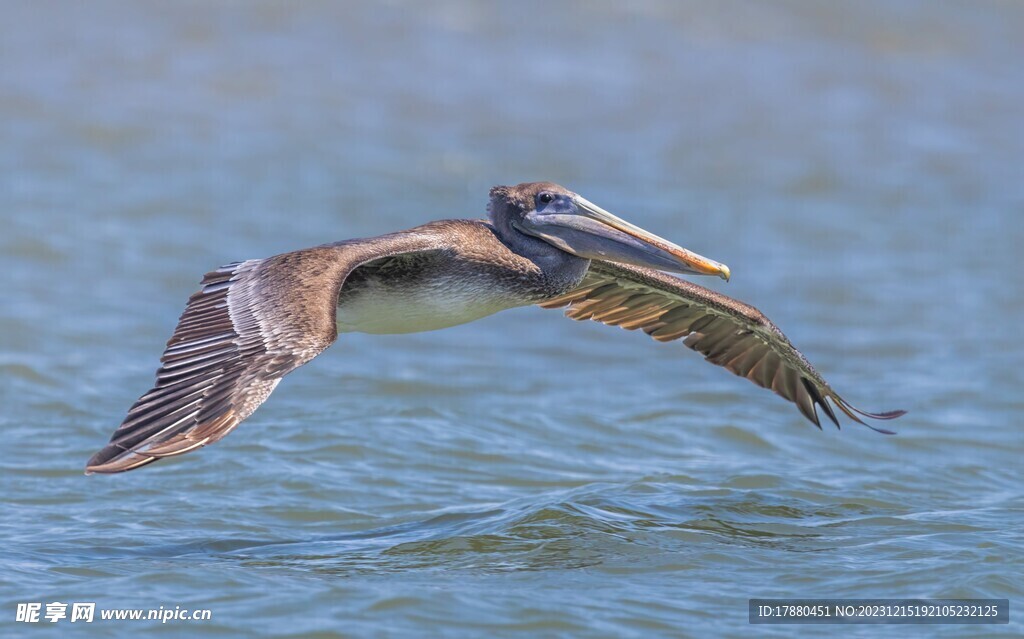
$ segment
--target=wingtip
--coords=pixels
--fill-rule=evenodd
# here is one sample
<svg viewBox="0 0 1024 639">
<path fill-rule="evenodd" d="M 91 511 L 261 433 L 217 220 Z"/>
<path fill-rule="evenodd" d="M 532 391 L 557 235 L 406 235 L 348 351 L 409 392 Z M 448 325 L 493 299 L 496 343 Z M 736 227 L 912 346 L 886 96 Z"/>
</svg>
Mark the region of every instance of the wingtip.
<svg viewBox="0 0 1024 639">
<path fill-rule="evenodd" d="M 109 446 L 99 451 L 91 457 L 87 463 L 84 471 L 84 475 L 103 474 L 115 474 L 135 469 L 158 460 L 159 458 L 124 449 L 114 445 L 114 452 Z"/>
<path fill-rule="evenodd" d="M 895 409 L 897 410 L 885 411 L 878 413 L 867 413 L 859 411 L 862 414 L 871 418 L 879 420 L 888 420 L 895 419 L 907 414 L 908 411 L 900 409 Z"/>
<path fill-rule="evenodd" d="M 878 433 L 885 435 L 895 435 L 898 433 L 892 430 L 881 428 L 875 427 L 868 425 L 868 427 Z"/>
<path fill-rule="evenodd" d="M 820 403 L 820 405 L 825 413 L 834 424 L 836 426 L 837 430 L 841 430 L 841 425 L 828 401 L 827 397 L 823 397 Z"/>
<path fill-rule="evenodd" d="M 102 451 L 100 451 L 91 456 L 87 462 L 84 469 L 84 473 L 87 477 L 98 473 L 97 472 L 96 467 L 100 465 L 97 458 L 99 457 Z"/>
<path fill-rule="evenodd" d="M 119 454 L 123 454 L 127 452 L 122 449 L 114 452 L 111 449 L 113 445 L 109 444 L 92 455 L 87 462 L 84 471 L 85 475 L 91 475 L 103 473 L 103 467 L 113 460 L 117 458 Z"/>
<path fill-rule="evenodd" d="M 875 413 L 861 410 L 853 406 L 840 398 L 833 396 L 833 399 L 838 407 L 848 416 L 856 422 L 869 428 L 878 433 L 889 435 L 896 435 L 896 431 L 873 426 L 860 419 L 858 415 L 871 419 L 878 420 L 890 420 L 895 419 L 907 414 L 907 410 L 898 410 L 884 411 Z"/>
<path fill-rule="evenodd" d="M 907 414 L 907 410 L 898 410 L 886 411 L 878 413 L 868 413 L 859 411 L 861 414 L 876 420 L 890 420 L 895 419 Z M 869 424 L 865 424 L 866 426 L 879 433 L 887 435 L 897 435 L 896 431 L 891 430 L 884 428 L 876 427 Z"/>
</svg>

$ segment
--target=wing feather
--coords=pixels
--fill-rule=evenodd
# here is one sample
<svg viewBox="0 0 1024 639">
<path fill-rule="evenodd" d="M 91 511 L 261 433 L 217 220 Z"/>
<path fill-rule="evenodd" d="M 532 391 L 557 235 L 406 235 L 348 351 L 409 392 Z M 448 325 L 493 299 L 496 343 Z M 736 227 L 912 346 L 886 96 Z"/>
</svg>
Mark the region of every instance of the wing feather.
<svg viewBox="0 0 1024 639">
<path fill-rule="evenodd" d="M 137 400 L 106 446 L 89 459 L 86 473 L 116 473 L 137 468 L 164 457 L 185 453 L 221 439 L 251 414 L 266 400 L 284 375 L 312 359 L 336 340 L 335 310 L 340 290 L 348 274 L 359 265 L 385 256 L 438 249 L 444 239 L 427 234 L 405 233 L 302 250 L 265 259 L 231 263 L 205 275 L 199 291 L 192 295 L 162 356 L 154 387 Z"/>
<path fill-rule="evenodd" d="M 892 432 L 865 424 L 861 417 L 886 420 L 902 416 L 906 411 L 870 413 L 855 408 L 839 396 L 776 326 L 754 307 L 681 279 L 653 270 L 640 267 L 594 261 L 580 287 L 538 305 L 544 308 L 564 308 L 566 316 L 578 320 L 588 319 L 633 330 L 641 329 L 655 340 L 666 342 L 682 339 L 684 345 L 704 355 L 706 360 L 773 392 L 793 403 L 806 418 L 821 429 L 818 406 L 838 428 L 839 422 L 830 402 L 855 421 L 883 433 Z"/>
</svg>

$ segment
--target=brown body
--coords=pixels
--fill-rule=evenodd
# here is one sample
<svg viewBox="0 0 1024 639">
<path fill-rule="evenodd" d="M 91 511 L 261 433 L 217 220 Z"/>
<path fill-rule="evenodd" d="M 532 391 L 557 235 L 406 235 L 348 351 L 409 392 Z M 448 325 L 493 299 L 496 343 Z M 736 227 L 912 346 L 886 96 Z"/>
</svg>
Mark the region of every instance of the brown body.
<svg viewBox="0 0 1024 639">
<path fill-rule="evenodd" d="M 860 416 L 891 420 L 903 411 L 875 414 L 860 412 L 837 395 L 776 326 L 751 306 L 641 264 L 728 277 L 728 268 L 639 230 L 555 184 L 535 183 L 491 190 L 490 220 L 446 220 L 379 237 L 348 241 L 228 265 L 208 274 L 187 306 L 165 350 L 154 387 L 135 403 L 109 443 L 89 460 L 86 472 L 113 473 L 133 469 L 165 457 L 187 452 L 221 439 L 265 401 L 282 377 L 326 349 L 340 332 L 397 333 L 432 330 L 460 324 L 509 308 L 536 304 L 544 308 L 567 307 L 566 316 L 642 330 L 661 342 L 679 339 L 711 361 L 795 403 L 805 416 L 820 427 L 816 406 L 838 425 L 829 401 L 860 424 Z M 601 258 L 612 254 L 619 264 Z"/>
</svg>

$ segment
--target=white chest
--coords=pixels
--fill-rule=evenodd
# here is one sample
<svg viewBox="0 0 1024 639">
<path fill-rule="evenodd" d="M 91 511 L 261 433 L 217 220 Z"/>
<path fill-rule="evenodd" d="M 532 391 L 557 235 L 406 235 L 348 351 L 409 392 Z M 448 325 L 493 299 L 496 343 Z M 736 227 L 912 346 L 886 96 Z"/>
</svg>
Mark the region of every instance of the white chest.
<svg viewBox="0 0 1024 639">
<path fill-rule="evenodd" d="M 506 309 L 528 304 L 482 283 L 456 278 L 439 278 L 426 282 L 420 281 L 418 286 L 391 286 L 382 283 L 364 288 L 357 294 L 346 297 L 337 307 L 337 324 L 339 332 L 358 332 L 376 334 L 393 334 L 429 331 L 467 323 Z"/>
</svg>

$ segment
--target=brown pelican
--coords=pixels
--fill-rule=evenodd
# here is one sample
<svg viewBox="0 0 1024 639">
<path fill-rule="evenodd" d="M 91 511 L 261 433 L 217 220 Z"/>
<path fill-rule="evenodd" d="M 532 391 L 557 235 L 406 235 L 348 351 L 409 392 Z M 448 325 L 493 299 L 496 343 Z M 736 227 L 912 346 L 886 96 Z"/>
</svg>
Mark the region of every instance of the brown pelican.
<svg viewBox="0 0 1024 639">
<path fill-rule="evenodd" d="M 719 276 L 728 281 L 730 269 L 630 224 L 559 185 L 543 182 L 495 187 L 490 191 L 489 220 L 445 220 L 374 238 L 350 240 L 227 265 L 207 274 L 189 301 L 162 356 L 154 387 L 135 402 L 107 445 L 89 459 L 86 473 L 114 473 L 134 469 L 162 458 L 189 452 L 221 439 L 258 408 L 286 374 L 309 361 L 334 342 L 340 331 L 384 334 L 428 331 L 466 323 L 512 307 L 566 308 L 567 317 L 643 331 L 662 343 L 678 339 L 708 360 L 793 402 L 804 416 L 820 428 L 818 407 L 839 427 L 831 402 L 856 423 L 863 417 L 885 420 L 903 415 L 903 410 L 868 414 L 843 400 L 773 323 L 753 307 L 661 271 Z"/>
</svg>

